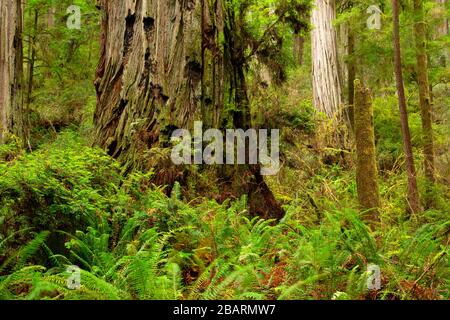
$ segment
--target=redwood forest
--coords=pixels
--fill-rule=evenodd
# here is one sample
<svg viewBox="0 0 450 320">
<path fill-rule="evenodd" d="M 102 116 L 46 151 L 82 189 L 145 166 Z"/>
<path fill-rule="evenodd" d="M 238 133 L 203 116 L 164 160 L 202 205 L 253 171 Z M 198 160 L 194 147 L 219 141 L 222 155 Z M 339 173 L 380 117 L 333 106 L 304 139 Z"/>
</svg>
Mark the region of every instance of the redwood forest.
<svg viewBox="0 0 450 320">
<path fill-rule="evenodd" d="M 0 0 L 0 300 L 232 300 L 236 301 L 313 300 L 450 300 L 450 75 L 449 1 L 445 0 Z M 236 313 L 259 311 L 244 307 Z"/>
</svg>

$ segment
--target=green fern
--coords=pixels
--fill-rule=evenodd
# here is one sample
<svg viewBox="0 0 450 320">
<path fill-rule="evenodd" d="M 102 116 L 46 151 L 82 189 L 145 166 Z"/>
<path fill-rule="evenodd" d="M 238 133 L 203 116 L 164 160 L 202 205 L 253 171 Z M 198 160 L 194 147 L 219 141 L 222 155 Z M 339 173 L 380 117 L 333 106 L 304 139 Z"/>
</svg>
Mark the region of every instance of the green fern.
<svg viewBox="0 0 450 320">
<path fill-rule="evenodd" d="M 30 258 L 32 258 L 44 243 L 48 237 L 50 233 L 49 231 L 42 231 L 32 240 L 15 254 L 10 256 L 10 258 L 5 261 L 0 268 L 0 275 L 7 268 L 12 266 L 12 270 L 15 271 L 22 268 Z"/>
</svg>

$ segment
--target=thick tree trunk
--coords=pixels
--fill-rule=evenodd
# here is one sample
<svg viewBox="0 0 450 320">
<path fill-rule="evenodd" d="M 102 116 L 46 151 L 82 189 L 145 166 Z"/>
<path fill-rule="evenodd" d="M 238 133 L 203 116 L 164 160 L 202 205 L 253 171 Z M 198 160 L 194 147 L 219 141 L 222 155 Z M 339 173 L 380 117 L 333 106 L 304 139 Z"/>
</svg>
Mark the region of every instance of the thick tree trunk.
<svg viewBox="0 0 450 320">
<path fill-rule="evenodd" d="M 5 137 L 5 133 L 11 133 L 23 139 L 24 144 L 26 141 L 26 130 L 24 121 L 23 102 L 23 60 L 22 37 L 23 20 L 21 0 L 2 0 L 0 4 L 0 115 L 1 119 L 0 124 L 0 143 Z"/>
<path fill-rule="evenodd" d="M 97 71 L 96 87 L 98 100 L 95 116 L 96 133 L 95 138 L 97 143 L 107 150 L 109 154 L 121 160 L 129 166 L 135 166 L 139 160 L 134 156 L 159 143 L 164 138 L 169 138 L 173 129 L 187 126 L 195 114 L 202 68 L 199 54 L 197 50 L 199 46 L 201 22 L 196 16 L 197 5 L 195 1 L 189 1 L 101 0 L 99 3 L 104 12 L 102 25 L 101 56 Z"/>
<path fill-rule="evenodd" d="M 430 89 L 428 74 L 428 60 L 426 44 L 426 27 L 424 19 L 423 4 L 422 0 L 414 0 L 414 15 L 416 19 L 414 30 L 415 30 L 416 55 L 417 59 L 417 70 L 419 90 L 421 116 L 422 120 L 422 130 L 424 154 L 424 169 L 427 180 L 427 191 L 426 204 L 428 208 L 431 207 L 433 203 L 431 193 L 433 185 L 435 181 L 435 171 L 434 148 L 432 121 L 432 107 Z"/>
<path fill-rule="evenodd" d="M 335 0 L 316 0 L 312 15 L 312 38 L 313 84 L 314 104 L 317 110 L 323 112 L 331 117 L 338 113 L 342 103 L 342 95 L 341 82 L 339 76 L 339 65 L 337 53 L 337 37 L 335 28 L 332 24 L 336 17 Z"/>
<path fill-rule="evenodd" d="M 393 14 L 393 35 L 394 51 L 395 71 L 399 103 L 400 114 L 400 118 L 402 130 L 404 150 L 406 159 L 406 166 L 408 178 L 408 199 L 409 209 L 413 214 L 420 211 L 420 204 L 413 153 L 412 148 L 410 131 L 409 127 L 407 109 L 402 70 L 401 52 L 400 45 L 399 7 L 398 0 L 392 0 Z"/>
<path fill-rule="evenodd" d="M 360 205 L 363 209 L 371 211 L 371 220 L 377 220 L 376 216 L 377 210 L 380 206 L 380 202 L 378 182 L 378 174 L 376 158 L 376 152 L 373 119 L 373 110 L 370 91 L 363 86 L 359 80 L 355 80 L 355 126 L 356 148 L 357 157 L 356 170 L 356 176 L 358 195 Z"/>
<path fill-rule="evenodd" d="M 250 110 L 245 73 L 245 42 L 235 25 L 239 23 L 239 17 L 234 17 L 234 9 L 221 0 L 210 1 L 178 0 L 134 0 L 100 0 L 98 4 L 104 12 L 102 23 L 101 58 L 97 70 L 96 88 L 97 92 L 97 108 L 94 116 L 95 128 L 95 142 L 125 165 L 126 172 L 135 169 L 145 170 L 155 165 L 155 159 L 148 156 L 153 148 L 170 148 L 169 140 L 174 129 L 191 127 L 194 120 L 202 120 L 205 127 L 225 128 L 226 119 L 233 118 L 233 127 L 245 129 L 251 126 Z M 224 191 L 238 197 L 247 194 L 252 212 L 270 217 L 280 217 L 283 212 L 254 166 L 243 166 L 236 171 L 218 170 L 222 185 L 227 185 Z M 170 185 L 183 177 L 183 168 L 176 168 L 169 159 L 165 159 L 162 170 L 157 170 L 156 184 Z M 226 115 L 223 103 L 225 95 L 236 107 Z M 220 38 L 227 44 L 220 49 Z"/>
</svg>

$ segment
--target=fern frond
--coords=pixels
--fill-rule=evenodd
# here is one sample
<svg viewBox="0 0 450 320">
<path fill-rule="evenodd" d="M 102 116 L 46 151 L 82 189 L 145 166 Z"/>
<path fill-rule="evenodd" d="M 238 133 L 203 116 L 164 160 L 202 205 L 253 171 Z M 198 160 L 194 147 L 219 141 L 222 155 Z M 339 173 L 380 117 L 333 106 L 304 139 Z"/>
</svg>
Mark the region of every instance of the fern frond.
<svg viewBox="0 0 450 320">
<path fill-rule="evenodd" d="M 10 257 L 10 258 L 6 260 L 0 268 L 0 273 L 4 271 L 7 267 L 13 264 L 12 270 L 15 271 L 21 269 L 31 257 L 33 257 L 49 236 L 50 232 L 48 231 L 42 231 L 32 240 L 15 254 Z"/>
</svg>

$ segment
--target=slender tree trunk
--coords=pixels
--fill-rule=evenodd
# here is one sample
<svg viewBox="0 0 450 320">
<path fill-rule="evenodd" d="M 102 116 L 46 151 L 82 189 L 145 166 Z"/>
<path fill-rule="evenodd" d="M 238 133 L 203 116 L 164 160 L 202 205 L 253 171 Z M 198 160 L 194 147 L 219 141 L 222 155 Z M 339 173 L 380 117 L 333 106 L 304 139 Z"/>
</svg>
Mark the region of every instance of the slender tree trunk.
<svg viewBox="0 0 450 320">
<path fill-rule="evenodd" d="M 335 4 L 334 0 L 315 0 L 315 6 L 312 13 L 312 40 L 313 78 L 313 84 L 314 104 L 317 110 L 325 113 L 328 117 L 332 117 L 337 114 L 342 104 L 342 92 L 341 83 L 339 75 L 339 65 L 337 53 L 338 52 L 336 31 L 333 25 L 336 15 Z"/>
<path fill-rule="evenodd" d="M 442 23 L 439 24 L 437 30 L 437 37 L 441 37 L 447 35 L 448 33 L 449 28 L 448 25 L 448 18 L 445 14 L 446 10 L 446 6 L 447 0 L 436 0 L 436 1 L 442 9 L 442 10 L 444 13 L 444 17 Z"/>
<path fill-rule="evenodd" d="M 53 5 L 48 9 L 47 16 L 47 27 L 50 29 L 54 27 L 55 25 L 55 19 L 56 9 Z"/>
<path fill-rule="evenodd" d="M 358 195 L 360 205 L 363 209 L 371 211 L 371 220 L 377 220 L 377 210 L 380 206 L 380 200 L 378 184 L 378 174 L 376 158 L 375 138 L 373 120 L 373 109 L 370 91 L 363 86 L 359 80 L 355 80 L 355 126 L 356 148 L 357 157 L 356 172 L 356 176 Z"/>
<path fill-rule="evenodd" d="M 399 5 L 398 0 L 392 0 L 393 14 L 393 33 L 394 53 L 395 71 L 399 103 L 400 115 L 400 119 L 402 130 L 404 150 L 406 159 L 406 166 L 408 178 L 408 199 L 409 209 L 413 214 L 420 211 L 420 203 L 416 177 L 416 173 L 412 148 L 410 131 L 409 127 L 406 101 L 402 71 L 400 40 L 399 11 Z"/>
<path fill-rule="evenodd" d="M 449 28 L 448 21 L 448 17 L 446 14 L 447 10 L 446 8 L 447 4 L 447 0 L 437 0 L 436 1 L 438 4 L 438 8 L 440 13 L 441 12 L 443 17 L 442 22 L 438 25 L 436 30 L 435 33 L 435 38 L 441 38 L 447 35 L 448 33 Z M 441 53 L 440 59 L 440 63 L 442 67 L 446 67 L 447 63 L 449 59 L 449 51 L 448 47 L 444 47 Z"/>
<path fill-rule="evenodd" d="M 303 66 L 304 53 L 304 49 L 305 39 L 303 36 L 299 35 L 295 35 L 294 38 L 294 59 L 297 64 L 301 66 L 302 64 Z"/>
<path fill-rule="evenodd" d="M 27 139 L 24 119 L 23 104 L 23 55 L 22 38 L 23 18 L 21 0 L 2 0 L 0 4 L 0 114 L 1 118 L 0 125 L 0 141 L 4 140 L 5 133 L 11 133 L 21 138 L 25 144 Z"/>
<path fill-rule="evenodd" d="M 426 44 L 426 27 L 424 19 L 423 4 L 422 0 L 414 0 L 414 15 L 416 20 L 414 28 L 415 32 L 416 53 L 417 61 L 417 70 L 419 90 L 421 116 L 422 120 L 423 147 L 424 149 L 424 167 L 425 175 L 428 181 L 426 203 L 428 208 L 433 205 L 432 197 L 430 193 L 435 180 L 435 171 L 434 148 L 432 121 L 432 108 L 430 88 L 428 76 L 428 60 Z"/>
<path fill-rule="evenodd" d="M 4 136 L 8 129 L 7 112 L 7 108 L 10 104 L 11 95 L 9 90 L 10 86 L 10 72 L 9 68 L 10 62 L 11 52 L 10 52 L 12 45 L 10 45 L 11 38 L 10 33 L 9 10 L 9 4 L 2 1 L 0 5 L 0 117 L 0 143 L 4 141 Z"/>
<path fill-rule="evenodd" d="M 348 108 L 349 120 L 351 128 L 354 129 L 355 124 L 354 121 L 354 101 L 355 89 L 354 82 L 356 79 L 356 69 L 354 53 L 355 47 L 355 38 L 352 30 L 349 27 L 348 34 L 348 47 L 347 52 L 348 58 L 347 62 L 348 74 Z"/>
<path fill-rule="evenodd" d="M 31 99 L 33 88 L 34 74 L 36 55 L 36 42 L 38 22 L 39 15 L 38 10 L 34 10 L 33 23 L 33 28 L 28 35 L 29 50 L 28 51 L 28 77 L 27 81 L 26 102 L 26 109 L 28 110 L 31 103 Z"/>
</svg>

